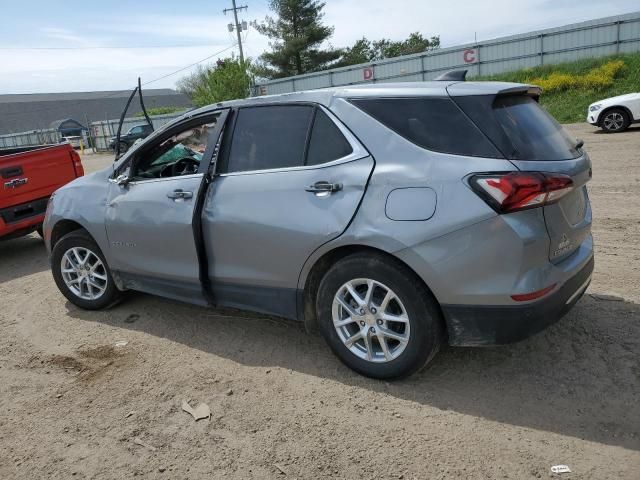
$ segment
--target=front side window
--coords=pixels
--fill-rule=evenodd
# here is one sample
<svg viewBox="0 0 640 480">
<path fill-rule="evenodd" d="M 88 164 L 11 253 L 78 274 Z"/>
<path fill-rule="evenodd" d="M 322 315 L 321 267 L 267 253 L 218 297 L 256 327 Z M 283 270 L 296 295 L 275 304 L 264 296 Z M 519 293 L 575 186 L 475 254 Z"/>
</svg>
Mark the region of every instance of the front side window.
<svg viewBox="0 0 640 480">
<path fill-rule="evenodd" d="M 209 135 L 215 126 L 215 119 L 210 118 L 205 122 L 197 123 L 173 133 L 170 137 L 162 140 L 139 154 L 134 162 L 134 167 L 130 176 L 134 179 L 164 178 L 197 173 L 206 148 Z"/>
<path fill-rule="evenodd" d="M 465 115 L 450 98 L 428 97 L 410 97 L 405 98 L 374 98 L 352 99 L 352 103 L 387 127 L 411 142 L 426 149 L 444 153 L 473 156 L 501 158 L 501 154 L 472 122 Z"/>
</svg>

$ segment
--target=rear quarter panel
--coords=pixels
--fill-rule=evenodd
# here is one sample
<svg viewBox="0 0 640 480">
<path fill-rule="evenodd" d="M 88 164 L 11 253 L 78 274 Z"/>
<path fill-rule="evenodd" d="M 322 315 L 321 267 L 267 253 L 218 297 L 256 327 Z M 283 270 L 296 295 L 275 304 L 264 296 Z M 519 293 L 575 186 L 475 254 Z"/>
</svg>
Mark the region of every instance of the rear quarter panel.
<svg viewBox="0 0 640 480">
<path fill-rule="evenodd" d="M 343 99 L 337 97 L 331 105 L 332 110 L 371 152 L 376 164 L 360 208 L 352 223 L 341 237 L 323 246 L 315 252 L 303 268 L 298 288 L 304 288 L 306 277 L 313 265 L 324 253 L 343 245 L 364 245 L 380 249 L 396 256 L 409 264 L 427 284 L 440 301 L 448 301 L 451 293 L 457 291 L 450 285 L 460 279 L 442 277 L 441 272 L 449 260 L 461 255 L 473 255 L 476 242 L 484 242 L 486 238 L 464 236 L 463 240 L 453 244 L 437 243 L 429 251 L 430 258 L 420 255 L 415 247 L 464 229 L 472 225 L 487 221 L 485 231 L 500 227 L 490 220 L 503 224 L 492 209 L 473 192 L 464 180 L 470 173 L 508 171 L 518 170 L 507 160 L 450 155 L 428 151 L 413 144 L 390 130 Z M 395 188 L 426 187 L 435 191 L 436 201 L 435 211 L 429 219 L 418 221 L 393 221 L 384 214 L 388 196 Z M 491 256 L 482 258 L 481 269 L 487 264 L 500 260 L 504 246 L 497 245 L 490 248 Z M 541 248 L 548 248 L 548 238 Z M 542 233 L 547 234 L 542 223 Z"/>
</svg>

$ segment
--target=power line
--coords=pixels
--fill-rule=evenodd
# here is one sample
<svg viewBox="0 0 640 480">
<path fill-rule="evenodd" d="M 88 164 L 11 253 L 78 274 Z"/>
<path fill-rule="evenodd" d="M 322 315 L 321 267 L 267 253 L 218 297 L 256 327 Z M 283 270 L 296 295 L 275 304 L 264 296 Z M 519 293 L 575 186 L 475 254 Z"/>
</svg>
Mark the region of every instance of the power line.
<svg viewBox="0 0 640 480">
<path fill-rule="evenodd" d="M 236 46 L 234 42 L 233 44 L 213 54 L 186 66 L 172 72 L 142 83 L 143 86 L 151 84 L 186 70 L 206 61 Z M 13 115 L 23 115 L 56 109 L 58 107 L 45 107 L 45 108 L 16 112 L 10 112 L 2 115 L 2 118 Z M 91 100 L 100 100 L 115 97 L 125 92 L 132 90 L 132 88 L 127 89 L 118 90 L 104 96 L 90 99 Z M 86 99 L 74 103 L 68 104 L 67 107 L 70 107 L 84 103 Z"/>
<path fill-rule="evenodd" d="M 85 50 L 108 49 L 149 49 L 172 48 L 183 48 L 206 47 L 211 46 L 207 44 L 184 44 L 180 45 L 158 45 L 136 46 L 76 46 L 70 47 L 56 46 L 52 47 L 46 46 L 20 47 L 0 47 L 0 50 L 11 50 L 15 51 L 17 50 L 21 51 L 30 50 Z"/>
</svg>

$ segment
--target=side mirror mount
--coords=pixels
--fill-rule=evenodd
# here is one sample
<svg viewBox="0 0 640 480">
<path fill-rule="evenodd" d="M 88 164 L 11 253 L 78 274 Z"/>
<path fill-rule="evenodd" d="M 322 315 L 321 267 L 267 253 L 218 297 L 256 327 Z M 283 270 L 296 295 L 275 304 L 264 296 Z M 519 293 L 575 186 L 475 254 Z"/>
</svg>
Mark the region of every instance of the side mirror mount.
<svg viewBox="0 0 640 480">
<path fill-rule="evenodd" d="M 119 174 L 116 178 L 109 178 L 109 182 L 110 182 L 122 187 L 126 187 L 129 183 L 130 179 L 127 175 L 123 174 Z"/>
</svg>

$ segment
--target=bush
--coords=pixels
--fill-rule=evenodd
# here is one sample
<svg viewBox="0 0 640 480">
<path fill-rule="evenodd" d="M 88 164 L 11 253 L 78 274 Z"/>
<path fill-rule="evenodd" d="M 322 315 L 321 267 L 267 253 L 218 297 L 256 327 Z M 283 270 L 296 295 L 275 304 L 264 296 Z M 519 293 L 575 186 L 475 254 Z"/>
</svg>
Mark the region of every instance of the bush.
<svg viewBox="0 0 640 480">
<path fill-rule="evenodd" d="M 544 92 L 555 92 L 575 89 L 600 91 L 613 85 L 615 79 L 625 67 L 624 61 L 620 60 L 615 60 L 606 63 L 599 67 L 592 69 L 588 73 L 581 75 L 555 72 L 550 74 L 546 77 L 534 78 L 529 82 L 543 88 Z"/>
</svg>

